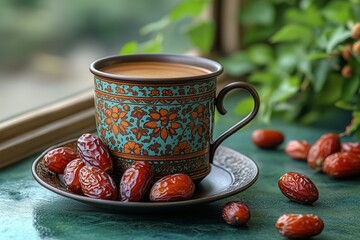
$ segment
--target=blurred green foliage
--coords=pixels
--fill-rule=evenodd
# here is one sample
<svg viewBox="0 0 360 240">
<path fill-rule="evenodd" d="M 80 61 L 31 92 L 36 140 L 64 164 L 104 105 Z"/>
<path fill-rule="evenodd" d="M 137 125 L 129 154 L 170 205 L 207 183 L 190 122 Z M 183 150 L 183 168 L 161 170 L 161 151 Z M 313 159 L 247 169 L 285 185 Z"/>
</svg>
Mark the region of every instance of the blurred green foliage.
<svg viewBox="0 0 360 240">
<path fill-rule="evenodd" d="M 69 1 L 47 0 L 1 0 L 0 5 L 0 68 L 4 71 L 9 68 L 19 68 L 30 61 L 32 55 L 38 52 L 46 52 L 52 54 L 64 55 L 85 41 L 99 45 L 104 50 L 104 54 L 112 54 L 117 51 L 119 44 L 123 44 L 130 40 L 147 41 L 149 36 L 138 36 L 138 29 L 145 24 L 157 20 L 158 16 L 163 15 L 177 4 L 180 0 L 170 0 L 166 1 L 160 0 L 140 0 L 136 1 L 128 0 L 106 0 L 102 1 L 86 0 Z M 171 41 L 164 47 L 166 51 L 183 52 L 191 45 L 172 27 L 163 34 L 170 39 L 180 39 L 183 44 L 175 43 Z M 157 49 L 153 44 L 148 44 L 148 49 Z"/>
<path fill-rule="evenodd" d="M 215 25 L 211 20 L 198 18 L 206 7 L 212 0 L 182 0 L 171 9 L 168 13 L 158 20 L 145 25 L 140 29 L 139 33 L 143 36 L 151 37 L 147 42 L 135 41 L 130 41 L 123 45 L 118 54 L 145 53 L 150 53 L 163 52 L 167 43 L 172 42 L 179 44 L 181 43 L 181 39 L 170 39 L 164 36 L 171 26 L 182 24 L 182 28 L 178 29 L 188 40 L 193 46 L 204 52 L 209 52 L 211 49 L 215 32 Z"/>
<path fill-rule="evenodd" d="M 345 44 L 353 44 L 359 40 L 350 38 L 354 24 L 360 20 L 360 0 L 248 0 L 243 3 L 238 15 L 238 20 L 243 29 L 241 38 L 242 50 L 225 57 L 219 59 L 228 75 L 248 81 L 256 86 L 259 92 L 262 102 L 259 115 L 260 119 L 268 123 L 273 116 L 279 116 L 290 121 L 298 121 L 304 123 L 310 123 L 321 120 L 327 111 L 333 111 L 335 107 L 342 109 L 352 115 L 352 121 L 346 128 L 344 134 L 353 134 L 360 138 L 360 56 L 353 52 L 351 60 L 347 60 L 340 56 Z M 188 28 L 184 33 L 192 43 L 194 47 L 206 54 L 210 52 L 213 41 L 216 25 L 210 20 L 203 20 L 197 17 L 211 1 L 201 0 L 183 0 L 166 15 L 158 21 L 149 24 L 142 29 L 144 34 L 152 34 L 152 41 L 157 41 L 156 51 L 161 51 L 161 44 L 167 39 L 162 37 L 162 31 L 180 19 L 190 17 Z M 250 110 L 243 106 L 251 106 L 250 99 L 246 98 L 239 102 L 236 112 L 243 115 Z M 140 52 L 145 49 L 135 47 L 134 42 L 126 44 L 119 53 L 127 53 Z M 344 77 L 341 72 L 345 65 L 351 66 L 352 70 L 351 76 Z"/>
<path fill-rule="evenodd" d="M 260 114 L 261 119 L 267 122 L 275 115 L 291 121 L 296 120 L 307 124 L 321 120 L 324 115 L 335 108 L 340 108 L 352 112 L 353 120 L 349 127 L 345 130 L 347 134 L 351 132 L 360 137 L 359 123 L 360 103 L 359 93 L 360 79 L 360 59 L 354 52 L 350 62 L 340 56 L 345 44 L 352 44 L 358 40 L 351 38 L 352 29 L 355 23 L 360 20 L 360 1 L 356 0 L 343 1 L 337 0 L 295 0 L 291 1 L 273 0 L 254 0 L 246 2 L 239 12 L 239 21 L 244 29 L 242 41 L 243 45 L 243 50 L 221 60 L 229 75 L 236 77 L 245 78 L 251 83 L 256 85 L 261 97 L 262 103 Z M 353 70 L 352 76 L 345 77 L 340 73 L 344 65 L 351 65 Z M 265 14 L 255 14 L 261 12 Z"/>
</svg>

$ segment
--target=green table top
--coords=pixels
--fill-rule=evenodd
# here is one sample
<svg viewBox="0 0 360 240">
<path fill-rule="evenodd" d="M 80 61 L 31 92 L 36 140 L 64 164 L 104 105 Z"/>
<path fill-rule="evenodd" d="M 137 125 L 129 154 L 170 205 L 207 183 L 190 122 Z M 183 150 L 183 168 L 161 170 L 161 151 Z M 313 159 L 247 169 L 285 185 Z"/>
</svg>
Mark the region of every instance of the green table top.
<svg viewBox="0 0 360 240">
<path fill-rule="evenodd" d="M 325 222 L 325 230 L 314 239 L 360 239 L 360 233 L 360 193 L 360 185 L 359 178 L 351 180 L 334 180 L 323 174 L 317 173 L 310 169 L 305 162 L 293 160 L 284 154 L 283 149 L 286 142 L 293 139 L 306 139 L 312 143 L 322 134 L 332 131 L 339 132 L 339 129 L 324 127 L 307 127 L 281 122 L 273 122 L 270 126 L 254 123 L 225 140 L 223 144 L 252 158 L 259 166 L 260 174 L 256 183 L 245 191 L 233 196 L 202 206 L 179 212 L 142 214 L 120 213 L 101 209 L 60 196 L 40 186 L 33 178 L 31 174 L 31 166 L 37 155 L 25 159 L 21 162 L 7 168 L 0 170 L 0 239 L 152 239 L 283 239 L 276 230 L 274 225 L 279 216 L 285 213 L 311 213 L 319 215 Z M 310 177 L 317 186 L 320 193 L 319 200 L 312 206 L 298 204 L 290 201 L 282 195 L 277 186 L 277 181 L 281 175 L 289 171 L 298 171 Z M 232 227 L 224 222 L 221 216 L 222 206 L 229 201 L 245 200 L 251 211 L 251 218 L 247 227 L 239 228 Z M 257 149 L 251 142 L 250 137 L 253 130 L 264 127 L 279 129 L 286 135 L 286 141 L 278 150 L 268 151 Z M 220 133 L 228 128 L 238 118 L 230 113 L 227 117 L 221 117 L 215 128 L 215 133 Z M 343 139 L 347 141 L 352 139 Z"/>
</svg>

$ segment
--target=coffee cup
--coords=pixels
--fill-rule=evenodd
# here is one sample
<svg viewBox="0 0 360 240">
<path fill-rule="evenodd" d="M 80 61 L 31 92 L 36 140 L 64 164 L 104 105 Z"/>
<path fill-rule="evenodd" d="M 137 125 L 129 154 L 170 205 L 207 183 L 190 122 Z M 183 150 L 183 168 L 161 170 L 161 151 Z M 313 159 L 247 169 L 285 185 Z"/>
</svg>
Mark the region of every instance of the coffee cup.
<svg viewBox="0 0 360 240">
<path fill-rule="evenodd" d="M 249 84 L 242 82 L 237 82 L 227 85 L 216 95 L 216 78 L 222 73 L 223 69 L 219 63 L 209 59 L 184 55 L 160 54 L 135 54 L 133 55 L 121 55 L 108 57 L 97 60 L 91 64 L 90 69 L 94 76 L 95 98 L 95 112 L 97 133 L 100 138 L 109 149 L 114 159 L 114 173 L 119 175 L 127 169 L 133 161 L 147 161 L 152 165 L 156 179 L 175 173 L 186 173 L 196 182 L 200 182 L 210 172 L 215 150 L 224 140 L 251 121 L 255 116 L 259 108 L 259 98 L 255 89 Z M 233 89 L 243 89 L 249 92 L 254 101 L 254 107 L 248 115 L 214 140 L 213 135 L 215 107 L 222 114 L 227 113 L 223 106 L 223 101 L 226 94 Z"/>
</svg>

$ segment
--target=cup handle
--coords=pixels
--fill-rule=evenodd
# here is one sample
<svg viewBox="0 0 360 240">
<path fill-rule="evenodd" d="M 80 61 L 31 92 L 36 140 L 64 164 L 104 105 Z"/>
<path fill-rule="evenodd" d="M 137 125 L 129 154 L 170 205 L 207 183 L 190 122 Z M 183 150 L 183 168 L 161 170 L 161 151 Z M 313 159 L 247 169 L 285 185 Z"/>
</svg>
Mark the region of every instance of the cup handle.
<svg viewBox="0 0 360 240">
<path fill-rule="evenodd" d="M 219 113 L 223 115 L 227 112 L 223 105 L 224 98 L 227 93 L 234 89 L 244 89 L 250 93 L 254 101 L 254 107 L 252 111 L 248 115 L 226 131 L 217 138 L 214 142 L 210 144 L 210 162 L 212 163 L 215 152 L 218 146 L 228 137 L 249 123 L 256 115 L 259 109 L 260 104 L 260 100 L 257 92 L 254 87 L 246 83 L 242 82 L 235 82 L 229 84 L 222 89 L 215 100 L 216 107 Z"/>
</svg>

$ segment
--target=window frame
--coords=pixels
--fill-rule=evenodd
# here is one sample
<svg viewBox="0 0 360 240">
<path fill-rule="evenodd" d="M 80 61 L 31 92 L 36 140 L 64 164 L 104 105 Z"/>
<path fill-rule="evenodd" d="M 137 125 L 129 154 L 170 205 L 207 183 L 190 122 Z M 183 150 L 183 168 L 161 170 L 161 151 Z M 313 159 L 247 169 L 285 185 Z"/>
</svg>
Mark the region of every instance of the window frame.
<svg viewBox="0 0 360 240">
<path fill-rule="evenodd" d="M 91 89 L 74 97 L 70 97 L 62 101 L 32 111 L 0 123 L 0 168 L 8 166 L 57 143 L 79 135 L 86 132 L 91 132 L 95 131 L 94 103 L 93 92 Z"/>
</svg>

